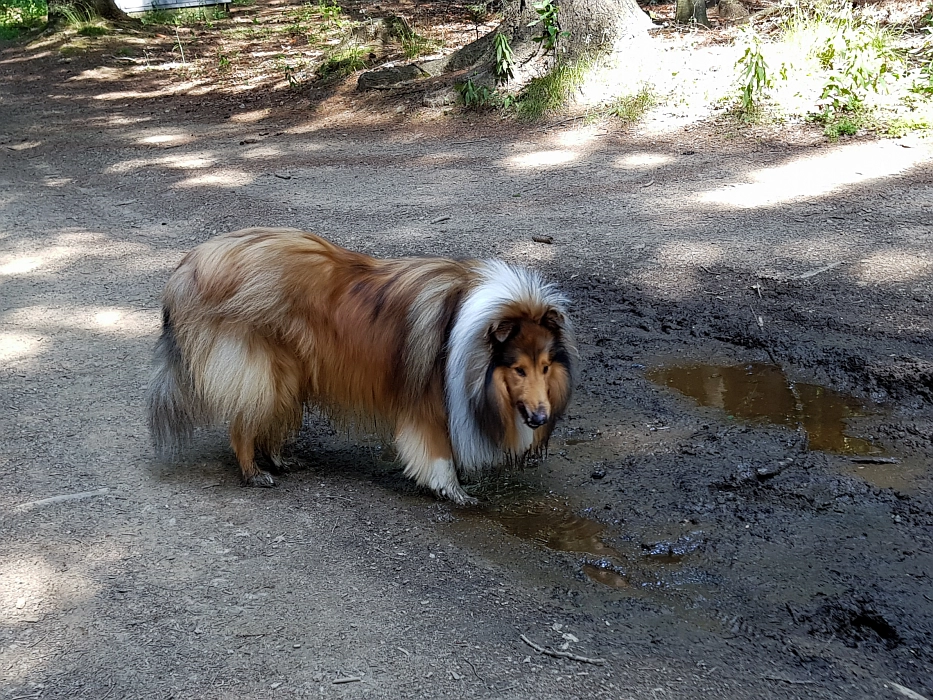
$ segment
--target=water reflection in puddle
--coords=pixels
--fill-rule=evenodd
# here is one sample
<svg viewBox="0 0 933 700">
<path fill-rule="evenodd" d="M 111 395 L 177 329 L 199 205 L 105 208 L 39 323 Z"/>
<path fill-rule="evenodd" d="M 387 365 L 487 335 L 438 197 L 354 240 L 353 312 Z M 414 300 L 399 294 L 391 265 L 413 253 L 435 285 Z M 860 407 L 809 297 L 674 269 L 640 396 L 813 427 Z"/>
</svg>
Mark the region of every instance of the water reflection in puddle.
<svg viewBox="0 0 933 700">
<path fill-rule="evenodd" d="M 497 511 L 485 513 L 488 518 L 497 522 L 510 534 L 523 540 L 530 541 L 555 551 L 574 552 L 600 557 L 607 556 L 622 557 L 618 551 L 604 543 L 602 538 L 607 526 L 594 520 L 585 518 L 559 506 L 537 503 L 524 503 L 507 506 Z"/>
<path fill-rule="evenodd" d="M 524 501 L 481 512 L 481 518 L 497 523 L 510 535 L 554 551 L 574 553 L 584 555 L 583 573 L 590 579 L 601 584 L 620 589 L 655 588 L 694 582 L 699 577 L 682 574 L 681 570 L 684 557 L 700 546 L 701 533 L 693 533 L 683 537 L 644 544 L 621 540 L 614 547 L 604 541 L 610 534 L 607 526 L 593 519 L 579 515 L 561 503 Z"/>
<path fill-rule="evenodd" d="M 778 366 L 758 363 L 739 366 L 719 366 L 699 364 L 659 368 L 649 372 L 648 377 L 653 381 L 673 388 L 695 399 L 702 405 L 720 408 L 736 418 L 751 420 L 764 420 L 778 425 L 801 426 L 808 434 L 810 448 L 841 454 L 861 455 L 878 454 L 881 450 L 869 441 L 846 434 L 846 419 L 866 415 L 865 406 L 855 398 L 818 385 L 790 382 Z"/>
</svg>

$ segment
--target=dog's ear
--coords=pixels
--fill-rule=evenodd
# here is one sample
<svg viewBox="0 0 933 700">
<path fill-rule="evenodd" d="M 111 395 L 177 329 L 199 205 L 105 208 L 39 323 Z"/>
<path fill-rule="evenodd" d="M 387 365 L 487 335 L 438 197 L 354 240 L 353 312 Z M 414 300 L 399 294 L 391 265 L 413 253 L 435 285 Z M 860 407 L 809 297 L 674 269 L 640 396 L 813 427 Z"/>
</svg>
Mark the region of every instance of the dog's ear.
<svg viewBox="0 0 933 700">
<path fill-rule="evenodd" d="M 550 308 L 544 315 L 541 320 L 541 325 L 553 332 L 557 333 L 564 329 L 566 321 L 564 314 L 557 310 L 558 309 Z"/>
<path fill-rule="evenodd" d="M 516 322 L 509 320 L 502 320 L 494 323 L 491 327 L 489 333 L 490 337 L 500 343 L 505 343 L 513 334 L 516 329 Z"/>
</svg>

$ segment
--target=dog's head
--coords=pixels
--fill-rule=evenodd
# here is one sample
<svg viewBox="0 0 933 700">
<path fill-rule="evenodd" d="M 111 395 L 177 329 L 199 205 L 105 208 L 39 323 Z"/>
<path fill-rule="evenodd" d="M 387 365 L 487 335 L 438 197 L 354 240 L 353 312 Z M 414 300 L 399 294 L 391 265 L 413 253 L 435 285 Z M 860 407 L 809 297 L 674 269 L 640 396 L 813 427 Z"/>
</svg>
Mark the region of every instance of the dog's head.
<svg viewBox="0 0 933 700">
<path fill-rule="evenodd" d="M 550 309 L 538 318 L 523 316 L 499 320 L 490 328 L 489 339 L 492 346 L 497 387 L 500 393 L 516 411 L 527 426 L 533 429 L 552 424 L 564 411 L 570 396 L 571 384 L 570 352 L 564 340 L 568 322 L 561 311 Z"/>
</svg>

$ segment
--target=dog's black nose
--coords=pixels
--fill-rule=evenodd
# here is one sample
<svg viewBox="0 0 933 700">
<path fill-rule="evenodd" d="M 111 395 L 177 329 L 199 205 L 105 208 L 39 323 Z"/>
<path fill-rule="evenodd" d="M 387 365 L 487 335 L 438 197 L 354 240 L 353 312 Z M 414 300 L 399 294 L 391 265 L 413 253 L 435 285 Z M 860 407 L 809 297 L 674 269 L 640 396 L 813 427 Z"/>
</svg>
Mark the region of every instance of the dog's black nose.
<svg viewBox="0 0 933 700">
<path fill-rule="evenodd" d="M 528 427 L 536 428 L 542 426 L 547 422 L 548 418 L 547 412 L 543 410 L 539 410 L 529 414 L 527 421 Z"/>
</svg>

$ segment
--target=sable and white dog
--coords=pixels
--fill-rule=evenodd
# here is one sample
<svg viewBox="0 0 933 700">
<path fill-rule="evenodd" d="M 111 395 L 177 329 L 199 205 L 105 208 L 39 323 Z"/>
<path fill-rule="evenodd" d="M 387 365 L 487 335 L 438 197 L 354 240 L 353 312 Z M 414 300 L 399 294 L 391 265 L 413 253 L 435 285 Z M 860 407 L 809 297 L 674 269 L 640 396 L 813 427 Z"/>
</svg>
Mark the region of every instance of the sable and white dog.
<svg viewBox="0 0 933 700">
<path fill-rule="evenodd" d="M 252 228 L 219 236 L 193 249 L 173 272 L 164 294 L 162 334 L 157 344 L 148 400 L 150 429 L 159 452 L 171 452 L 199 426 L 227 424 L 245 484 L 273 486 L 273 478 L 255 464 L 257 449 L 282 468 L 282 443 L 300 428 L 305 407 L 315 407 L 339 422 L 375 423 L 394 440 L 407 477 L 458 503 L 476 502 L 462 490 L 458 477 L 496 463 L 520 461 L 543 450 L 571 395 L 576 350 L 565 297 L 533 272 L 496 261 L 419 258 L 381 260 L 344 249 L 312 233 L 291 229 Z"/>
</svg>

